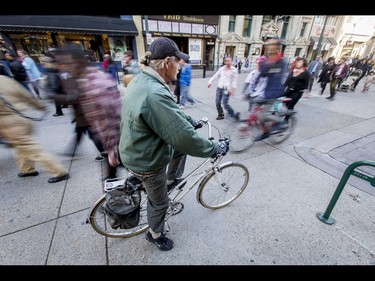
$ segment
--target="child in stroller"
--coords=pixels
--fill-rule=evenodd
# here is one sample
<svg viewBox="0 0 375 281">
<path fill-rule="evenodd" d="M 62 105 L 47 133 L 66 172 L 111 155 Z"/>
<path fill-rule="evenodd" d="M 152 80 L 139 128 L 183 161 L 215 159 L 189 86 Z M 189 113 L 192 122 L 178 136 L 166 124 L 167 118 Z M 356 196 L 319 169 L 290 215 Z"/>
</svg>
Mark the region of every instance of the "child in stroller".
<svg viewBox="0 0 375 281">
<path fill-rule="evenodd" d="M 353 88 L 354 81 L 362 75 L 362 70 L 360 69 L 354 69 L 340 85 L 338 89 L 339 90 L 344 92 L 348 92 L 350 90 L 354 91 Z"/>
</svg>

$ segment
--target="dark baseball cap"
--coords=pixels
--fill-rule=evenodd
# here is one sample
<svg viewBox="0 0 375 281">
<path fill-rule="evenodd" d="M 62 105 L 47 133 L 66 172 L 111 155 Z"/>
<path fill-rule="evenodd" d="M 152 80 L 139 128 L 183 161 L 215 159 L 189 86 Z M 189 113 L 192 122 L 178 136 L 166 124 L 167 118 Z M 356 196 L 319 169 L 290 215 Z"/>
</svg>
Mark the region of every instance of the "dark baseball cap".
<svg viewBox="0 0 375 281">
<path fill-rule="evenodd" d="M 183 60 L 188 61 L 190 57 L 190 56 L 180 51 L 176 43 L 172 40 L 166 37 L 158 37 L 158 38 L 154 40 L 151 44 L 148 49 L 151 53 L 150 59 L 163 59 L 167 57 L 168 56 L 176 56 Z"/>
</svg>

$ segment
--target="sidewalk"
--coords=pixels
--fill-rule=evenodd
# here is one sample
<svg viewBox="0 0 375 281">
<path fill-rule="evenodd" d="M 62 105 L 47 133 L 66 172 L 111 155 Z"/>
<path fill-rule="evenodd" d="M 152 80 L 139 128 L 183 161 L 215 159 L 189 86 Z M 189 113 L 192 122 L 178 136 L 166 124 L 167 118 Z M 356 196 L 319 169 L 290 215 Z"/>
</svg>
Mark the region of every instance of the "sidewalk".
<svg viewBox="0 0 375 281">
<path fill-rule="evenodd" d="M 295 133 L 284 143 L 276 146 L 270 145 L 267 140 L 256 143 L 250 150 L 240 154 L 229 153 L 224 161 L 232 160 L 246 165 L 250 171 L 250 183 L 244 193 L 234 202 L 225 208 L 217 210 L 208 210 L 197 204 L 194 190 L 184 198 L 184 211 L 169 220 L 171 229 L 168 235 L 176 243 L 172 251 L 162 252 L 146 241 L 143 234 L 125 239 L 106 238 L 96 233 L 85 221 L 90 207 L 101 194 L 102 182 L 101 162 L 93 161 L 98 154 L 94 145 L 88 138 L 84 139 L 73 159 L 59 155 L 73 136 L 74 127 L 71 123 L 71 108 L 63 109 L 64 116 L 52 117 L 55 104 L 48 102 L 50 113 L 45 120 L 36 123 L 36 138 L 69 169 L 70 179 L 53 184 L 46 182 L 50 175 L 39 166 L 40 176 L 27 179 L 17 177 L 18 169 L 12 156 L 12 150 L 0 144 L 1 195 L 0 200 L 0 265 L 375 265 L 375 197 L 374 189 L 367 181 L 351 179 L 345 187 L 331 215 L 337 221 L 332 225 L 322 223 L 315 214 L 325 211 L 347 165 L 360 160 L 375 160 L 374 150 L 375 134 L 375 86 L 368 94 L 359 93 L 363 84 L 361 80 L 356 93 L 338 93 L 335 101 L 327 101 L 324 96 L 317 95 L 319 84 L 314 85 L 312 93 L 308 99 L 302 99 L 296 106 L 298 122 Z M 195 118 L 208 117 L 212 124 L 220 130 L 227 124 L 229 120 L 215 120 L 217 113 L 214 101 L 215 82 L 211 89 L 206 88 L 209 77 L 192 80 L 191 93 L 198 102 L 197 108 L 188 108 L 183 111 Z M 245 115 L 247 106 L 237 94 L 229 100 L 231 105 Z M 186 172 L 199 163 L 201 159 L 188 157 Z M 240 88 L 247 74 L 242 73 L 239 78 Z M 362 169 L 375 176 L 374 169 Z M 119 175 L 126 175 L 126 169 L 120 169 Z"/>
</svg>

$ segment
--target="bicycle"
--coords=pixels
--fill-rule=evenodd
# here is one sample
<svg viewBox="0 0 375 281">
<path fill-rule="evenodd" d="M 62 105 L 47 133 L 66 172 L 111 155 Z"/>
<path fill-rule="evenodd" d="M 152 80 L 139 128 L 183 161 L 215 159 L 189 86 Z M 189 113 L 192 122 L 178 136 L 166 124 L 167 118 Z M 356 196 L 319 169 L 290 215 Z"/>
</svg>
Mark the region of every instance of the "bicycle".
<svg viewBox="0 0 375 281">
<path fill-rule="evenodd" d="M 259 119 L 260 110 L 263 110 L 263 105 L 266 100 L 249 100 L 249 110 L 250 112 L 247 118 L 238 120 L 230 124 L 224 129 L 224 133 L 230 136 L 231 146 L 231 151 L 239 153 L 249 149 L 256 141 L 259 135 L 265 133 L 265 125 Z M 268 139 L 273 144 L 278 144 L 286 140 L 294 131 L 297 121 L 295 115 L 296 111 L 288 110 L 286 104 L 292 98 L 284 97 L 280 97 L 275 101 L 270 113 L 281 117 L 280 120 L 284 117 L 288 116 L 288 123 L 286 127 L 271 131 L 269 133 Z"/>
<path fill-rule="evenodd" d="M 169 207 L 165 218 L 165 222 L 171 217 L 183 211 L 184 205 L 181 201 L 192 189 L 198 185 L 196 194 L 196 198 L 199 204 L 206 208 L 213 209 L 217 209 L 225 207 L 239 197 L 244 191 L 248 184 L 250 176 L 249 170 L 242 164 L 230 161 L 221 164 L 224 155 L 218 155 L 214 157 L 208 157 L 199 165 L 190 172 L 181 182 L 168 192 L 170 198 Z M 106 180 L 105 183 L 104 194 L 98 199 L 94 203 L 90 209 L 86 220 L 86 224 L 90 224 L 96 232 L 107 237 L 118 238 L 127 238 L 142 233 L 148 229 L 147 218 L 147 194 L 145 189 L 140 183 L 139 188 L 141 192 L 140 208 L 140 219 L 137 227 L 126 229 L 115 229 L 111 228 L 107 220 L 103 205 L 105 202 L 105 192 L 112 188 L 123 187 L 126 179 L 133 175 L 130 173 L 126 176 L 121 178 Z M 208 135 L 209 139 L 213 139 L 211 132 L 211 125 L 207 118 L 203 118 L 199 121 L 208 126 Z M 187 181 L 193 177 L 197 177 L 190 185 L 186 185 Z M 220 139 L 222 137 L 218 129 Z"/>
</svg>

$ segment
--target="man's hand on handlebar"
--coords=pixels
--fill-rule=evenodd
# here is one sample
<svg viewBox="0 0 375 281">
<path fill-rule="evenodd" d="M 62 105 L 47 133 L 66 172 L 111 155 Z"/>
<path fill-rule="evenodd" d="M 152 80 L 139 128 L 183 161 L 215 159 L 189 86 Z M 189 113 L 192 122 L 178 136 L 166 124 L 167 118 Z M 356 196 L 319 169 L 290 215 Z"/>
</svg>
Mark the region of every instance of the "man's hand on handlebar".
<svg viewBox="0 0 375 281">
<path fill-rule="evenodd" d="M 216 153 L 217 154 L 224 155 L 222 156 L 226 155 L 226 154 L 229 150 L 229 139 L 227 138 L 223 138 L 225 139 L 220 139 L 218 143 L 218 149 Z M 214 156 L 216 156 L 215 154 Z"/>
</svg>

